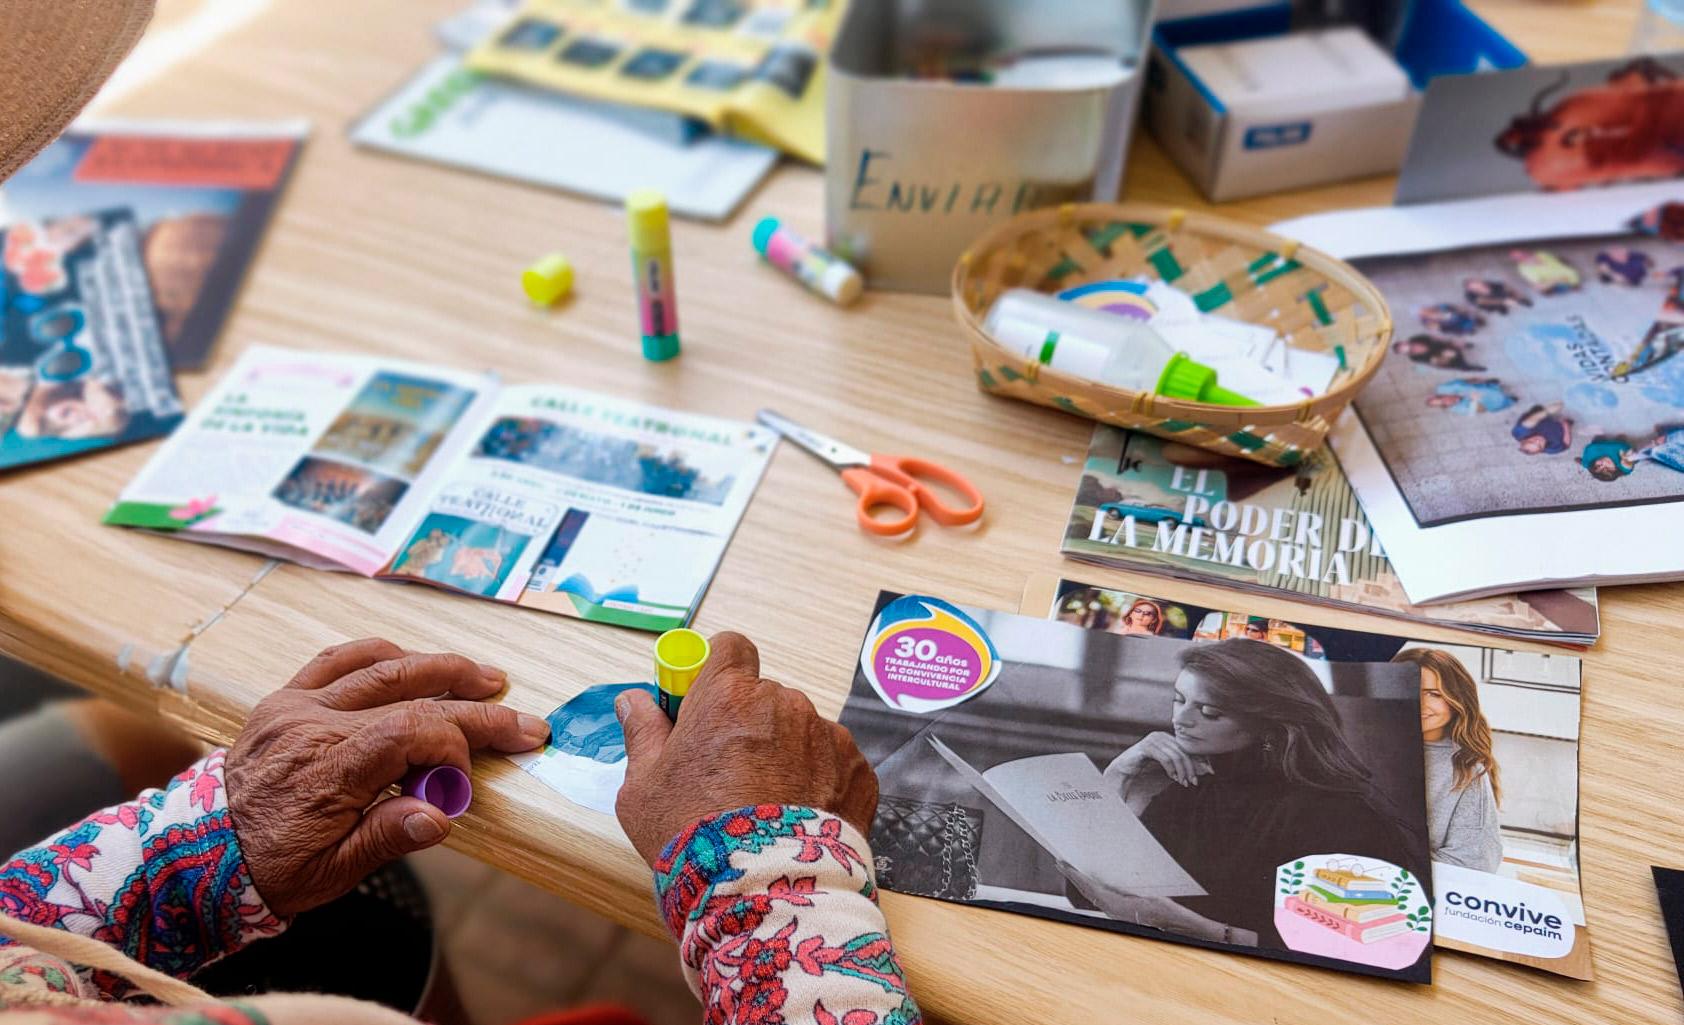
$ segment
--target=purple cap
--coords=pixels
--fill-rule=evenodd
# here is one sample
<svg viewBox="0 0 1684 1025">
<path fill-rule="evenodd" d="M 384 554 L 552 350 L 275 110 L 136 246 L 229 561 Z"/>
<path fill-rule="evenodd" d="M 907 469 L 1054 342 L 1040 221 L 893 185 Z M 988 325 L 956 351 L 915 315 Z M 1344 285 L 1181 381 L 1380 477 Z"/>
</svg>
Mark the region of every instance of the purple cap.
<svg viewBox="0 0 1684 1025">
<path fill-rule="evenodd" d="M 472 788 L 469 776 L 453 766 L 442 765 L 433 767 L 419 767 L 411 770 L 403 779 L 401 789 L 404 796 L 417 797 L 438 808 L 453 820 L 465 813 L 472 799 Z"/>
</svg>

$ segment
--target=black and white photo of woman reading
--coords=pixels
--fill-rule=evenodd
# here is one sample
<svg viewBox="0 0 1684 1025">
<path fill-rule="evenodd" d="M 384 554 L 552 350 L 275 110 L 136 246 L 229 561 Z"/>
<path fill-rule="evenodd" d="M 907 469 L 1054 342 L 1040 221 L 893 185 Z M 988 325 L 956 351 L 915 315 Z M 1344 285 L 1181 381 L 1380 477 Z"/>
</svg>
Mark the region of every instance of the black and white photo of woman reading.
<svg viewBox="0 0 1684 1025">
<path fill-rule="evenodd" d="M 1103 772 L 1156 839 L 1207 891 L 1202 897 L 1138 897 L 1112 888 L 1065 864 L 1059 866 L 1081 894 L 1108 917 L 1208 941 L 1249 947 L 1284 948 L 1274 925 L 1274 876 L 1277 866 L 1310 853 L 1347 853 L 1412 866 L 1402 826 L 1388 799 L 1375 790 L 1371 770 L 1347 739 L 1341 716 L 1320 679 L 1300 656 L 1260 641 L 1239 638 L 1182 648 L 1166 729 L 1150 732 L 1117 755 Z"/>
</svg>

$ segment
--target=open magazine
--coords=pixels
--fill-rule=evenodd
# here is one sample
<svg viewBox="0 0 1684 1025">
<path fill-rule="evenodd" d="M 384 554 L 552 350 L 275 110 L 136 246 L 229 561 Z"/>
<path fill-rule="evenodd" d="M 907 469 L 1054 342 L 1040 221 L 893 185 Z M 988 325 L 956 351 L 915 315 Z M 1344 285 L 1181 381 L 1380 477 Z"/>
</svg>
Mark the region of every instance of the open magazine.
<svg viewBox="0 0 1684 1025">
<path fill-rule="evenodd" d="M 1430 981 L 1432 915 L 1420 724 L 1420 672 L 1410 664 L 1317 661 L 1242 637 L 1209 643 L 1154 636 L 1122 636 L 1040 618 L 980 610 L 928 596 L 880 593 L 840 718 L 877 774 L 882 795 L 870 835 L 878 884 L 886 889 L 1226 951 L 1419 982 Z"/>
<path fill-rule="evenodd" d="M 105 523 L 171 531 L 173 536 L 252 550 L 319 568 L 420 583 L 590 620 L 658 631 L 682 625 L 691 618 L 770 456 L 776 435 L 753 425 L 685 414 L 568 388 L 542 385 L 502 386 L 494 377 L 399 360 L 252 346 L 120 496 Z"/>
<path fill-rule="evenodd" d="M 163 435 L 180 422 L 182 414 L 142 258 L 141 234 L 132 211 L 114 208 L 52 219 L 16 221 L 0 234 L 0 470 L 59 459 Z"/>
<path fill-rule="evenodd" d="M 1600 632 L 1596 593 L 1593 589 L 1534 591 L 1433 606 L 1411 605 L 1394 570 L 1394 539 L 1371 506 L 1361 507 L 1337 460 L 1320 450 L 1290 470 L 1273 468 L 1105 425 L 1096 426 L 1061 549 L 1065 556 L 1102 565 L 1276 594 L 1418 622 L 1442 624 L 1494 635 L 1580 645 L 1594 642 Z"/>
<path fill-rule="evenodd" d="M 1353 262 L 1386 297 L 1397 323 L 1395 348 L 1328 439 L 1408 595 L 1417 603 L 1456 601 L 1517 590 L 1684 579 L 1684 575 L 1684 367 L 1684 184 L 1666 182 L 1551 194 L 1526 194 L 1317 215 L 1275 226 L 1275 230 Z"/>
<path fill-rule="evenodd" d="M 1211 608 L 1158 594 L 1146 595 L 1039 574 L 1026 585 L 1021 610 L 1096 631 L 1211 641 L 1247 637 L 1282 647 L 1313 661 L 1410 662 L 1432 677 L 1423 682 L 1422 741 L 1427 757 L 1428 844 L 1435 878 L 1435 946 L 1530 966 L 1576 979 L 1592 978 L 1591 943 L 1580 886 L 1578 838 L 1578 748 L 1581 666 L 1578 657 L 1423 641 Z M 1457 764 L 1467 765 L 1467 775 L 1458 788 Z"/>
</svg>

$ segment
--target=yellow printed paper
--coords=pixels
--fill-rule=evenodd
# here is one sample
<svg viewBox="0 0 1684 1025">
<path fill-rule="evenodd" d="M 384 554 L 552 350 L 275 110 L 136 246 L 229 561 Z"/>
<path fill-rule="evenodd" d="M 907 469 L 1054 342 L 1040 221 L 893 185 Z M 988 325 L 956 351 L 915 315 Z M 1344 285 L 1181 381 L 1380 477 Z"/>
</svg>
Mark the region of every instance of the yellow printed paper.
<svg viewBox="0 0 1684 1025">
<path fill-rule="evenodd" d="M 471 51 L 466 62 L 471 69 L 590 98 L 669 110 L 701 120 L 718 130 L 773 146 L 814 163 L 823 163 L 825 60 L 846 0 L 527 0 L 513 21 Z"/>
</svg>

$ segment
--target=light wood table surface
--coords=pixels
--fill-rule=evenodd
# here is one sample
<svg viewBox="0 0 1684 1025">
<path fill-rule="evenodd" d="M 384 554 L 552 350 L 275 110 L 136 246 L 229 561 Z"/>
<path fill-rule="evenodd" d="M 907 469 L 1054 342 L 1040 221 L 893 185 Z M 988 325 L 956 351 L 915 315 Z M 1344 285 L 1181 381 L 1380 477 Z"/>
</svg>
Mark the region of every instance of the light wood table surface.
<svg viewBox="0 0 1684 1025">
<path fill-rule="evenodd" d="M 807 689 L 824 715 L 838 715 L 873 598 L 880 588 L 921 591 L 980 606 L 1016 609 L 1026 576 L 1063 570 L 1098 583 L 1130 584 L 1130 575 L 1064 565 L 1056 554 L 1091 425 L 1056 412 L 979 394 L 946 298 L 874 293 L 842 312 L 756 262 L 747 235 L 757 216 L 774 212 L 811 237 L 822 237 L 822 174 L 786 164 L 724 226 L 674 222 L 685 355 L 663 366 L 639 358 L 622 215 L 615 206 L 352 149 L 346 126 L 436 51 L 430 26 L 461 0 L 278 0 L 251 22 L 123 99 L 112 113 L 137 116 L 264 119 L 309 116 L 316 128 L 208 372 L 180 377 L 191 404 L 250 342 L 397 356 L 500 371 L 511 382 L 559 382 L 713 415 L 749 419 L 759 406 L 774 406 L 866 449 L 916 452 L 964 469 L 990 498 L 980 532 L 923 529 L 906 544 L 882 544 L 855 529 L 849 495 L 830 470 L 789 444 L 779 450 L 696 618 L 701 630 L 738 629 L 758 640 L 767 674 Z M 915 995 L 934 1019 L 957 1022 L 1678 1021 L 1684 1013 L 1647 866 L 1684 863 L 1680 825 L 1684 586 L 1605 590 L 1603 642 L 1586 656 L 1581 771 L 1582 872 L 1598 981 L 1581 984 L 1468 956 L 1440 954 L 1433 988 L 1359 978 L 893 894 L 883 901 Z M 651 636 L 404 586 L 269 564 L 260 558 L 97 525 L 100 515 L 156 447 L 146 445 L 0 479 L 0 649 L 136 708 L 155 708 L 210 741 L 230 741 L 251 706 L 324 645 L 376 633 L 411 648 L 456 650 L 510 670 L 509 704 L 542 715 L 590 683 L 638 678 L 648 667 Z M 657 932 L 648 873 L 609 818 L 572 806 L 499 757 L 476 764 L 476 804 L 451 835 L 450 844 L 643 931 Z M 1474 6 L 1538 61 L 1617 55 L 1629 36 L 1636 4 L 1483 0 Z M 1389 202 L 1388 177 L 1225 205 L 1220 212 L 1259 224 L 1310 211 Z M 564 248 L 579 269 L 575 298 L 554 312 L 533 311 L 517 291 L 517 272 L 537 254 Z M 1148 137 L 1131 151 L 1126 197 L 1204 207 Z M 1287 617 L 1384 630 L 1384 621 L 1250 598 L 1247 607 Z M 1219 591 L 1134 577 L 1139 589 L 1217 603 Z M 1421 629 L 1421 637 L 1467 641 L 1468 635 Z"/>
</svg>

